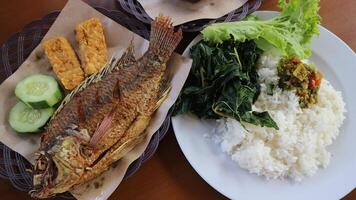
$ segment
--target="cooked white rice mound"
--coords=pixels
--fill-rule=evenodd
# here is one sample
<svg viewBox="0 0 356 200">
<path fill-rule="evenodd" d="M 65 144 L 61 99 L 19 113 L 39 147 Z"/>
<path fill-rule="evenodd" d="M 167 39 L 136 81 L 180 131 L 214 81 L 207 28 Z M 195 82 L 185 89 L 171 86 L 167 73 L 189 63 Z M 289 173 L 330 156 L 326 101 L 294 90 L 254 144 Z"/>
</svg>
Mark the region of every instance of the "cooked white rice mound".
<svg viewBox="0 0 356 200">
<path fill-rule="evenodd" d="M 318 169 L 326 167 L 329 163 L 331 155 L 327 148 L 339 134 L 339 129 L 344 120 L 345 106 L 340 92 L 336 91 L 327 80 L 322 80 L 318 96 L 318 103 L 310 108 L 306 109 L 301 109 L 298 102 L 298 98 L 292 91 L 283 91 L 277 87 L 274 90 L 272 96 L 266 94 L 266 84 L 272 83 L 277 84 L 279 79 L 276 68 L 279 58 L 268 55 L 261 56 L 259 72 L 261 83 L 261 93 L 254 106 L 254 110 L 259 111 L 268 111 L 279 127 L 278 131 L 272 128 L 261 127 L 248 124 L 244 124 L 248 132 L 242 128 L 239 122 L 231 119 L 225 120 L 218 120 L 218 125 L 213 134 L 214 140 L 219 143 L 223 151 L 229 154 L 233 160 L 237 162 L 242 168 L 246 169 L 250 172 L 265 176 L 269 179 L 284 178 L 289 178 L 299 181 L 306 177 L 314 175 Z"/>
</svg>

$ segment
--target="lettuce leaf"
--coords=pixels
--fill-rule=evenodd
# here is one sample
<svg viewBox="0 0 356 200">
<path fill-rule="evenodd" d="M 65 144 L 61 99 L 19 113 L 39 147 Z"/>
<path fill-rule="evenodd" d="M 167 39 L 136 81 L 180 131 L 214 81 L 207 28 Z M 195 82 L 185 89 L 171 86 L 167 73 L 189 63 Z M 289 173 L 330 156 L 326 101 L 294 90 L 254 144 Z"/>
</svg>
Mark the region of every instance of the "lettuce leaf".
<svg viewBox="0 0 356 200">
<path fill-rule="evenodd" d="M 296 56 L 302 59 L 309 57 L 311 53 L 310 45 L 312 37 L 319 34 L 318 24 L 320 24 L 320 16 L 318 15 L 319 7 L 319 0 L 289 0 L 287 3 L 286 0 L 279 0 L 279 5 L 282 10 L 279 15 L 269 20 L 262 21 L 255 18 L 249 18 L 244 21 L 219 23 L 211 25 L 204 29 L 202 32 L 204 40 L 215 43 L 221 43 L 232 38 L 237 41 L 243 42 L 247 40 L 254 40 L 258 44 L 260 48 L 264 49 L 266 42 L 278 49 L 283 56 Z"/>
</svg>

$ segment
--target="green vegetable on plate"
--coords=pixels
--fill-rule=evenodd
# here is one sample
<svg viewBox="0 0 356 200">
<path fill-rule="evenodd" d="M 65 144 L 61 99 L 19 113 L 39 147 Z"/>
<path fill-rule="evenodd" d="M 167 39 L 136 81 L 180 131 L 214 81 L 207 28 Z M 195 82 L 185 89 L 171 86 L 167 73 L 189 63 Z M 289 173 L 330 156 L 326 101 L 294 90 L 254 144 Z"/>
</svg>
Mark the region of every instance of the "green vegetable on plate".
<svg viewBox="0 0 356 200">
<path fill-rule="evenodd" d="M 319 34 L 319 30 L 320 16 L 318 15 L 319 5 L 319 0 L 279 0 L 279 5 L 282 9 L 281 13 L 272 19 L 263 21 L 253 16 L 249 16 L 244 21 L 217 23 L 209 26 L 202 30 L 203 40 L 198 43 L 191 48 L 190 53 L 193 62 L 191 72 L 177 101 L 174 114 L 176 115 L 190 112 L 201 118 L 217 119 L 218 118 L 233 118 L 239 121 L 278 129 L 277 125 L 268 112 L 259 112 L 253 111 L 252 106 L 257 99 L 260 93 L 260 85 L 258 80 L 257 67 L 257 61 L 262 53 L 266 51 L 276 51 L 284 57 L 296 57 L 301 59 L 308 58 L 311 54 L 311 50 L 310 46 L 313 35 Z M 273 95 L 274 85 L 267 85 L 267 95 Z"/>
<path fill-rule="evenodd" d="M 177 101 L 174 114 L 176 115 L 190 112 L 196 115 L 200 118 L 210 119 L 227 118 L 232 118 L 242 122 L 278 129 L 278 126 L 267 112 L 258 112 L 252 111 L 252 104 L 256 101 L 260 91 L 260 86 L 257 73 L 256 64 L 262 52 L 253 41 L 237 42 L 231 39 L 220 44 L 210 43 L 202 40 L 191 48 L 190 54 L 193 61 L 192 68 L 184 87 Z"/>
<path fill-rule="evenodd" d="M 279 0 L 279 5 L 282 10 L 280 14 L 269 20 L 262 21 L 252 17 L 250 17 L 243 21 L 233 22 L 217 23 L 209 26 L 202 31 L 204 40 L 216 43 L 221 43 L 232 38 L 237 41 L 243 42 L 247 40 L 254 40 L 262 50 L 267 50 L 269 45 L 271 45 L 277 49 L 283 56 L 292 57 L 297 57 L 301 59 L 308 58 L 311 54 L 310 44 L 313 35 L 319 34 L 318 24 L 320 23 L 320 16 L 318 15 L 319 5 L 319 0 L 289 0 L 287 3 L 286 0 Z"/>
</svg>

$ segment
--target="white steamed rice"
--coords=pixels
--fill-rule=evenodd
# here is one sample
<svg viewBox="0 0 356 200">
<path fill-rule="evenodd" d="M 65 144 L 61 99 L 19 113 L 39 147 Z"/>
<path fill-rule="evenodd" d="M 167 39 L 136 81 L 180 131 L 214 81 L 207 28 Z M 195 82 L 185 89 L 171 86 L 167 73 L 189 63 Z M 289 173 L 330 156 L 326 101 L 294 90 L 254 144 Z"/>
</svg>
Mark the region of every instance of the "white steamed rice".
<svg viewBox="0 0 356 200">
<path fill-rule="evenodd" d="M 279 127 L 278 131 L 272 128 L 261 127 L 249 124 L 244 124 L 248 132 L 235 120 L 230 119 L 224 120 L 218 120 L 218 125 L 213 134 L 214 141 L 220 144 L 222 150 L 230 155 L 232 159 L 249 172 L 264 176 L 269 179 L 284 178 L 289 178 L 299 181 L 306 177 L 314 175 L 318 169 L 326 167 L 329 163 L 331 155 L 327 148 L 339 134 L 339 129 L 344 120 L 345 106 L 340 92 L 336 91 L 326 79 L 322 81 L 318 96 L 318 103 L 310 108 L 306 109 L 301 109 L 298 102 L 298 98 L 292 91 L 283 91 L 277 87 L 274 90 L 272 96 L 266 94 L 266 84 L 272 83 L 277 84 L 279 79 L 276 67 L 279 60 L 278 56 L 263 55 L 260 60 L 259 68 L 258 72 L 260 77 L 261 85 L 261 94 L 252 108 L 257 111 L 268 111 Z"/>
</svg>

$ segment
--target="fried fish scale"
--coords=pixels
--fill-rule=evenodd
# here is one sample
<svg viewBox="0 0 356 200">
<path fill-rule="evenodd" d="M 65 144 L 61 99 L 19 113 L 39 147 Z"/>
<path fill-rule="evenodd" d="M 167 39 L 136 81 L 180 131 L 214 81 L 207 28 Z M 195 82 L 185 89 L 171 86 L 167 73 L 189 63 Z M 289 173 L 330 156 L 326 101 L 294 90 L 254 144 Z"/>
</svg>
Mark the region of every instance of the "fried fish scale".
<svg viewBox="0 0 356 200">
<path fill-rule="evenodd" d="M 176 33 L 169 18 L 159 15 L 152 24 L 150 42 L 147 52 L 139 60 L 134 59 L 132 46 L 131 45 L 120 60 L 118 66 L 109 65 L 105 67 L 97 74 L 88 79 L 67 97 L 54 116 L 41 138 L 41 145 L 35 165 L 34 176 L 34 183 L 35 189 L 31 192 L 31 196 L 37 198 L 46 198 L 71 189 L 99 175 L 104 171 L 108 169 L 109 165 L 121 158 L 146 136 L 145 130 L 149 123 L 152 115 L 160 104 L 167 93 L 162 93 L 168 85 L 164 84 L 166 69 L 166 63 L 183 36 L 180 29 Z"/>
</svg>

